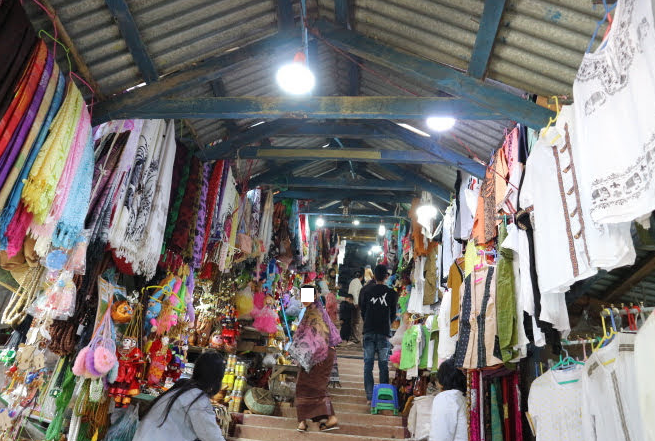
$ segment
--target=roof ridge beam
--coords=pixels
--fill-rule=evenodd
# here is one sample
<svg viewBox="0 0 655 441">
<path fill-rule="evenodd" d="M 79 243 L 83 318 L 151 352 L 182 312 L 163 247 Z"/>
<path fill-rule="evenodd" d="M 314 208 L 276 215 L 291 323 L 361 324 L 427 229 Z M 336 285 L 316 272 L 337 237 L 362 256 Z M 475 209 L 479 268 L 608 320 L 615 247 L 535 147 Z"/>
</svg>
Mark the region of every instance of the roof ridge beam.
<svg viewBox="0 0 655 441">
<path fill-rule="evenodd" d="M 481 79 L 485 75 L 492 52 L 501 19 L 505 6 L 507 0 L 486 0 L 484 6 L 483 13 L 480 22 L 474 46 L 469 63 L 468 69 L 468 73 L 471 77 Z"/>
</svg>

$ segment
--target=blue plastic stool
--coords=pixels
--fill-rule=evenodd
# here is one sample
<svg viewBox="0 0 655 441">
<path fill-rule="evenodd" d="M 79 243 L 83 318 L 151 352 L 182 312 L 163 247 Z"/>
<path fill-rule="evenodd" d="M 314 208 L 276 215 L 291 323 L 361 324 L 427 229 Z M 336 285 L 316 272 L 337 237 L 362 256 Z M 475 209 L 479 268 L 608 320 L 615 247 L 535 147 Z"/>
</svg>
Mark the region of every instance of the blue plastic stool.
<svg viewBox="0 0 655 441">
<path fill-rule="evenodd" d="M 388 384 L 375 384 L 372 396 L 371 411 L 372 414 L 377 414 L 381 410 L 393 410 L 394 415 L 398 415 L 399 408 L 397 392 L 396 388 L 392 385 Z"/>
</svg>

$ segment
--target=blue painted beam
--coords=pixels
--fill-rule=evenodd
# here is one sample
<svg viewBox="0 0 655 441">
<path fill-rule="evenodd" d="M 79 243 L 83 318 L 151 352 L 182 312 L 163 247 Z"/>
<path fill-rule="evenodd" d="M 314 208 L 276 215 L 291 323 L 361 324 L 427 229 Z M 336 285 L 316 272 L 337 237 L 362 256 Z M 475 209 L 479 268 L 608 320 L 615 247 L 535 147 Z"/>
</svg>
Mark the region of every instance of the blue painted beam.
<svg viewBox="0 0 655 441">
<path fill-rule="evenodd" d="M 128 109 L 141 107 L 151 103 L 163 97 L 181 93 L 220 77 L 227 70 L 237 68 L 241 62 L 256 59 L 263 64 L 276 59 L 280 51 L 291 52 L 299 47 L 298 39 L 300 31 L 280 33 L 241 47 L 239 49 L 198 62 L 192 67 L 166 76 L 156 82 L 110 98 L 95 105 L 93 111 L 93 126 L 116 118 L 115 115 L 120 111 L 124 112 Z"/>
<path fill-rule="evenodd" d="M 326 148 L 314 148 L 308 149 L 292 147 L 271 146 L 266 148 L 258 147 L 243 147 L 238 152 L 238 158 L 243 159 L 293 160 L 339 160 L 360 162 L 385 163 L 399 163 L 416 164 L 443 163 L 444 161 L 430 154 L 420 151 L 374 150 L 363 148 L 351 148 L 346 145 L 344 149 Z M 237 159 L 237 152 L 221 155 L 215 159 Z"/>
<path fill-rule="evenodd" d="M 281 118 L 360 119 L 421 119 L 428 115 L 443 116 L 447 115 L 462 119 L 502 119 L 502 116 L 481 108 L 476 104 L 464 99 L 436 97 L 374 96 L 357 96 L 285 97 L 213 97 L 179 98 L 174 99 L 162 98 L 151 104 L 137 108 L 118 110 L 111 115 L 117 119 L 144 118 L 204 118 L 235 119 L 260 118 L 266 119 Z"/>
<path fill-rule="evenodd" d="M 506 2 L 506 0 L 486 0 L 484 7 L 468 69 L 468 74 L 475 78 L 482 78 L 486 71 L 492 51 L 500 22 Z"/>
<path fill-rule="evenodd" d="M 153 61 L 149 55 L 133 17 L 125 0 L 104 0 L 110 12 L 116 21 L 120 32 L 123 37 L 136 65 L 139 69 L 145 82 L 149 84 L 157 81 L 159 77 L 158 73 Z"/>
<path fill-rule="evenodd" d="M 361 179 L 355 180 L 338 178 L 338 179 L 306 177 L 291 177 L 287 176 L 282 178 L 279 182 L 267 182 L 260 184 L 264 186 L 268 185 L 288 188 L 301 187 L 320 188 L 324 189 L 345 190 L 392 191 L 415 191 L 418 186 L 401 181 L 383 180 L 371 180 Z"/>
<path fill-rule="evenodd" d="M 346 27 L 348 26 L 350 13 L 349 6 L 349 0 L 334 0 L 335 22 L 341 26 Z"/>
<path fill-rule="evenodd" d="M 227 96 L 227 94 L 224 83 L 222 78 L 218 78 L 210 82 L 210 83 L 214 97 L 223 97 Z M 238 128 L 234 120 L 224 120 L 224 123 L 227 130 L 228 136 L 230 136 L 236 132 Z"/>
<path fill-rule="evenodd" d="M 280 167 L 274 163 L 271 164 L 269 170 L 262 173 L 249 180 L 248 184 L 251 189 L 267 182 L 282 182 L 283 176 L 292 175 L 293 171 L 310 164 L 316 161 L 306 160 L 308 161 L 302 161 L 294 162 L 291 164 L 286 163 Z"/>
<path fill-rule="evenodd" d="M 395 174 L 400 178 L 407 182 L 411 183 L 430 193 L 448 203 L 450 202 L 451 192 L 442 184 L 433 182 L 424 177 L 421 176 L 414 171 L 392 164 L 381 164 L 381 167 Z"/>
<path fill-rule="evenodd" d="M 306 121 L 300 121 L 296 120 L 294 124 L 278 132 L 278 136 L 291 137 L 296 137 L 315 136 L 331 138 L 355 138 L 359 139 L 364 138 L 388 138 L 388 135 L 380 131 L 373 125 L 358 123 L 346 123 L 342 122 L 328 121 L 321 123 Z"/>
<path fill-rule="evenodd" d="M 286 198 L 290 199 L 311 200 L 340 201 L 346 199 L 353 201 L 384 203 L 410 202 L 417 194 L 416 192 L 404 193 L 395 192 L 397 193 L 387 195 L 374 192 L 365 192 L 344 190 L 339 192 L 327 191 L 289 190 L 280 192 L 275 195 L 277 200 Z"/>
<path fill-rule="evenodd" d="M 321 36 L 335 46 L 354 55 L 407 76 L 425 84 L 430 85 L 450 94 L 471 100 L 495 113 L 501 113 L 507 118 L 519 122 L 536 129 L 542 128 L 555 113 L 534 103 L 487 84 L 480 80 L 447 66 L 401 51 L 355 32 L 336 27 L 329 23 L 321 20 L 317 22 L 314 31 L 318 32 Z"/>
<path fill-rule="evenodd" d="M 485 171 L 485 167 L 474 160 L 439 144 L 437 140 L 431 137 L 425 137 L 413 132 L 390 121 L 378 121 L 377 124 L 378 129 L 382 130 L 390 135 L 403 141 L 416 148 L 423 150 L 440 158 L 456 167 L 466 171 L 478 177 L 484 177 Z"/>
<path fill-rule="evenodd" d="M 283 31 L 293 29 L 295 26 L 293 9 L 292 0 L 276 0 L 277 8 L 278 30 Z"/>
</svg>

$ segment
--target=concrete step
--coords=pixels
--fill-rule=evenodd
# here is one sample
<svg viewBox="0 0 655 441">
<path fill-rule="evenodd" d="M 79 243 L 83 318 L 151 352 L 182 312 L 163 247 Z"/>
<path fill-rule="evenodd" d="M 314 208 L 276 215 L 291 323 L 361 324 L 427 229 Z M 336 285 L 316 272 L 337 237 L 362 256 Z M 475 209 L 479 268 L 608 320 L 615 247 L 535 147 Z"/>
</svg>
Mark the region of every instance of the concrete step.
<svg viewBox="0 0 655 441">
<path fill-rule="evenodd" d="M 366 424 L 359 421 L 355 423 L 345 421 L 344 417 L 338 416 L 340 429 L 337 433 L 347 435 L 365 436 L 376 438 L 404 438 L 404 428 L 400 426 L 379 425 L 375 422 L 370 422 Z M 296 418 L 284 418 L 253 415 L 244 415 L 244 425 L 249 426 L 269 427 L 270 428 L 296 430 L 298 423 Z M 309 432 L 319 432 L 319 423 L 309 423 Z"/>
<path fill-rule="evenodd" d="M 295 429 L 283 429 L 279 428 L 272 430 L 268 427 L 239 425 L 236 429 L 235 436 L 239 440 L 243 439 L 269 441 L 354 441 L 375 439 L 377 441 L 394 441 L 400 438 L 386 437 L 387 438 L 380 437 L 362 436 L 342 434 L 340 430 L 325 433 L 312 431 L 310 432 L 299 432 Z"/>
<path fill-rule="evenodd" d="M 355 404 L 367 404 L 367 402 L 364 391 L 361 391 L 353 395 L 335 395 L 330 393 L 332 403 L 336 405 L 336 403 Z"/>
<path fill-rule="evenodd" d="M 364 414 L 346 413 L 341 413 L 337 412 L 337 416 L 341 422 L 351 424 L 377 425 L 390 426 L 402 426 L 402 417 L 390 415 L 375 415 L 368 413 Z M 297 420 L 297 415 L 295 407 L 283 407 L 281 410 L 281 418 L 289 418 Z"/>
<path fill-rule="evenodd" d="M 329 388 L 328 391 L 330 395 L 331 396 L 354 395 L 363 394 L 365 389 L 361 388 L 348 388 L 342 387 L 340 388 Z"/>
<path fill-rule="evenodd" d="M 358 403 L 349 403 L 338 401 L 332 403 L 336 413 L 347 413 L 349 412 L 363 414 L 370 414 L 370 407 L 364 400 L 364 404 Z"/>
</svg>

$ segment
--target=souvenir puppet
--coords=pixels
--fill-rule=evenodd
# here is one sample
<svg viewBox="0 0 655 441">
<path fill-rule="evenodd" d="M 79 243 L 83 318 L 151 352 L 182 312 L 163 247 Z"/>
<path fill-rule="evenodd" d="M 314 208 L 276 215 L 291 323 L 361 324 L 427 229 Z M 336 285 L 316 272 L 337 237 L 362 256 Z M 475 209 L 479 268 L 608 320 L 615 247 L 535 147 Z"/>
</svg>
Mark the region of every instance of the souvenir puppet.
<svg viewBox="0 0 655 441">
<path fill-rule="evenodd" d="M 117 350 L 118 366 L 118 372 L 116 380 L 109 388 L 109 395 L 113 396 L 117 407 L 127 407 L 131 401 L 131 397 L 139 394 L 139 381 L 142 371 L 142 367 L 145 362 L 142 351 L 138 347 L 137 337 L 125 336 L 122 340 L 122 346 Z"/>
<path fill-rule="evenodd" d="M 155 340 L 150 347 L 148 354 L 150 364 L 148 372 L 147 383 L 150 386 L 155 386 L 159 384 L 162 378 L 167 366 L 170 362 L 172 358 L 172 353 L 169 347 L 169 339 L 166 335 L 159 339 Z"/>
<path fill-rule="evenodd" d="M 153 325 L 152 320 L 158 318 L 161 312 L 163 299 L 165 294 L 169 294 L 171 293 L 176 282 L 176 278 L 171 274 L 166 277 L 158 288 L 156 292 L 149 296 L 148 301 L 148 306 L 145 317 L 145 328 L 146 335 L 150 333 Z"/>
</svg>

